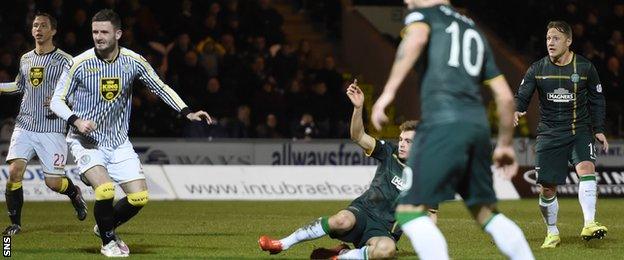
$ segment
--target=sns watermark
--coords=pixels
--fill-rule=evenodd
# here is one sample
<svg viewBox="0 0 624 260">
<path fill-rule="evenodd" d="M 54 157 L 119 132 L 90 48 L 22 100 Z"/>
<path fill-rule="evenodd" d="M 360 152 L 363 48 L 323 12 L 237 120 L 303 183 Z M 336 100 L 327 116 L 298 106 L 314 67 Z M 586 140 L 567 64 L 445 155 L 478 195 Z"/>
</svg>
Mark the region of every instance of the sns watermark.
<svg viewBox="0 0 624 260">
<path fill-rule="evenodd" d="M 6 257 L 11 257 L 11 236 L 3 236 L 3 256 Z"/>
</svg>

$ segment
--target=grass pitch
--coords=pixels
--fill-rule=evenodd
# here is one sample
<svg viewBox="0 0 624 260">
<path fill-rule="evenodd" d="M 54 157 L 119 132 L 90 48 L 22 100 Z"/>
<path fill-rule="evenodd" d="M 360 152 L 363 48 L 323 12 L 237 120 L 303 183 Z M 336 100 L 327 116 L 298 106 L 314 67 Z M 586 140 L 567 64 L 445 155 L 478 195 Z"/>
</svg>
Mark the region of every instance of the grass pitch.
<svg viewBox="0 0 624 260">
<path fill-rule="evenodd" d="M 313 247 L 329 247 L 337 245 L 337 241 L 325 238 L 300 244 L 279 255 L 271 256 L 259 249 L 256 241 L 259 235 L 268 234 L 274 237 L 286 236 L 299 227 L 320 216 L 330 215 L 347 206 L 348 202 L 307 202 L 303 201 L 287 202 L 229 202 L 215 201 L 193 202 L 170 201 L 166 202 L 152 202 L 136 217 L 117 231 L 131 249 L 131 257 L 149 259 L 159 258 L 169 259 L 214 258 L 227 259 L 307 259 Z M 518 223 L 524 231 L 537 259 L 624 259 L 624 201 L 620 199 L 601 199 L 598 203 L 597 219 L 610 229 L 604 240 L 583 241 L 579 236 L 582 226 L 582 214 L 577 199 L 560 199 L 559 226 L 562 238 L 561 246 L 553 250 L 539 249 L 545 234 L 545 227 L 538 212 L 537 199 L 501 202 L 499 207 L 501 211 Z M 19 259 L 83 259 L 102 258 L 99 253 L 100 241 L 91 231 L 94 224 L 91 205 L 88 219 L 83 222 L 78 221 L 69 202 L 26 202 L 23 211 L 23 232 L 12 238 L 12 257 Z M 451 257 L 455 259 L 503 259 L 489 237 L 472 221 L 460 202 L 448 202 L 440 208 L 439 226 L 447 239 Z M 405 235 L 399 242 L 399 258 L 404 259 L 417 259 Z M 9 223 L 8 217 L 2 217 L 2 228 Z"/>
</svg>

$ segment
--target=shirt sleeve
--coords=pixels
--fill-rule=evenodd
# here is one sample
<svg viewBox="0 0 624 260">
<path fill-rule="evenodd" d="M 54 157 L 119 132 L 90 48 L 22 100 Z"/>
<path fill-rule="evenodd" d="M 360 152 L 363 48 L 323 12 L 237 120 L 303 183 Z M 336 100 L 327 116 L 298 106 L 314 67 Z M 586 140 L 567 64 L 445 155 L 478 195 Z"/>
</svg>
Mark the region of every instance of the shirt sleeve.
<svg viewBox="0 0 624 260">
<path fill-rule="evenodd" d="M 79 72 L 77 66 L 71 63 L 65 65 L 62 73 L 57 83 L 52 99 L 50 103 L 50 109 L 57 115 L 67 121 L 72 115 L 74 115 L 73 111 L 69 108 L 67 98 L 70 95 L 75 91 L 79 83 L 78 79 Z"/>
<path fill-rule="evenodd" d="M 483 38 L 485 50 L 484 64 L 483 69 L 483 76 L 484 82 L 486 85 L 493 79 L 497 77 L 502 75 L 496 63 L 495 58 L 495 57 L 489 44 L 485 38 Z"/>
<path fill-rule="evenodd" d="M 536 87 L 535 72 L 535 65 L 532 65 L 527 71 L 524 77 L 521 82 L 517 92 L 515 96 L 516 107 L 516 111 L 523 112 L 527 111 L 529 104 Z"/>
<path fill-rule="evenodd" d="M 384 161 L 386 159 L 392 154 L 392 150 L 393 148 L 391 144 L 383 140 L 379 140 L 375 139 L 375 146 L 373 150 L 370 154 L 367 154 L 367 155 L 380 161 Z"/>
<path fill-rule="evenodd" d="M 594 66 L 591 64 L 588 75 L 588 95 L 589 109 L 594 133 L 604 133 L 605 129 L 604 123 L 605 117 L 606 103 L 602 92 L 602 88 L 598 74 Z"/>
<path fill-rule="evenodd" d="M 148 88 L 168 105 L 177 111 L 181 113 L 187 115 L 190 111 L 185 102 L 181 99 L 177 93 L 161 80 L 149 63 L 142 57 L 140 56 L 138 61 L 139 71 L 139 80 L 148 87 Z"/>
<path fill-rule="evenodd" d="M 24 91 L 25 87 L 25 80 L 20 70 L 17 75 L 14 82 L 0 83 L 0 91 L 1 93 L 10 94 L 14 94 L 21 93 Z M 21 66 L 21 60 L 20 62 L 20 68 Z"/>
<path fill-rule="evenodd" d="M 427 11 L 426 9 L 417 9 L 410 12 L 405 16 L 404 21 L 404 28 L 401 30 L 400 35 L 403 36 L 406 28 L 413 23 L 422 22 L 427 24 L 430 25 L 430 16 Z"/>
</svg>

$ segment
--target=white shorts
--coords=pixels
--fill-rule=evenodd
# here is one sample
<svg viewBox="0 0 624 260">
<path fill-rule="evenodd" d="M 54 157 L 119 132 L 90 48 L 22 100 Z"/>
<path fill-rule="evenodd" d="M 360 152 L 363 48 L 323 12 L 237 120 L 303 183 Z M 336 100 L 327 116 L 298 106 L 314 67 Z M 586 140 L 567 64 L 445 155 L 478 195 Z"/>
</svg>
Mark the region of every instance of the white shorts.
<svg viewBox="0 0 624 260">
<path fill-rule="evenodd" d="M 65 135 L 60 133 L 42 133 L 29 131 L 19 128 L 15 128 L 11 138 L 9 150 L 6 159 L 7 162 L 17 159 L 23 159 L 29 162 L 36 154 L 39 159 L 44 173 L 52 175 L 65 175 L 64 169 L 67 158 L 67 145 L 65 141 Z"/>
<path fill-rule="evenodd" d="M 91 148 L 90 145 L 70 135 L 67 138 L 67 142 L 79 168 L 82 175 L 88 170 L 98 165 L 106 168 L 109 175 L 112 180 L 119 184 L 140 179 L 145 179 L 140 161 L 129 140 L 127 140 L 121 145 L 116 148 L 102 147 L 95 147 Z"/>
</svg>

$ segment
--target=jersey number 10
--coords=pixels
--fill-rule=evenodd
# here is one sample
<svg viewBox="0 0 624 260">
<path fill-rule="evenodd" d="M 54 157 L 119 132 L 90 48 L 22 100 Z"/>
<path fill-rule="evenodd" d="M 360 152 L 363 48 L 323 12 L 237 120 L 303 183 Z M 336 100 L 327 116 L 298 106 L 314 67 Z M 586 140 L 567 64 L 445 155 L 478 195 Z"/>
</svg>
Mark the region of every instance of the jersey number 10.
<svg viewBox="0 0 624 260">
<path fill-rule="evenodd" d="M 466 29 L 463 34 L 461 45 L 460 48 L 460 29 L 457 22 L 453 21 L 444 31 L 451 34 L 451 43 L 450 56 L 448 61 L 448 65 L 454 67 L 460 67 L 459 58 L 460 50 L 461 48 L 462 55 L 463 67 L 470 76 L 478 76 L 481 70 L 483 64 L 484 52 L 484 44 L 478 32 L 471 28 Z M 471 47 L 474 39 L 476 46 L 477 54 L 475 64 L 472 63 L 471 54 Z"/>
</svg>

